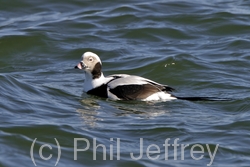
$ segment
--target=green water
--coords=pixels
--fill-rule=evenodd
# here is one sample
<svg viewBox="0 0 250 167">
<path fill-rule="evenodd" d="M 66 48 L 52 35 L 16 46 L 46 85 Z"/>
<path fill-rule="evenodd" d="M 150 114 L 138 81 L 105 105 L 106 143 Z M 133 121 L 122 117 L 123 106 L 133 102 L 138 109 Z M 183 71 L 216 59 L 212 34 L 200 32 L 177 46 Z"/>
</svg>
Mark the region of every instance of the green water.
<svg viewBox="0 0 250 167">
<path fill-rule="evenodd" d="M 168 0 L 144 1 L 102 1 L 98 0 L 86 1 L 44 1 L 16 0 L 8 1 L 0 0 L 0 153 L 0 166 L 6 167 L 21 166 L 50 166 L 69 167 L 87 166 L 152 167 L 165 166 L 169 167 L 214 166 L 222 167 L 249 166 L 250 162 L 250 91 L 249 87 L 250 59 L 250 2 L 245 0 L 233 1 L 224 0 L 202 1 L 172 1 Z M 124 73 L 142 76 L 175 88 L 174 94 L 180 96 L 208 96 L 233 99 L 230 101 L 193 102 L 181 100 L 155 103 L 113 101 L 88 95 L 83 92 L 84 75 L 81 71 L 74 69 L 82 54 L 88 50 L 97 53 L 102 60 L 104 74 Z M 167 148 L 166 141 L 170 144 Z"/>
</svg>

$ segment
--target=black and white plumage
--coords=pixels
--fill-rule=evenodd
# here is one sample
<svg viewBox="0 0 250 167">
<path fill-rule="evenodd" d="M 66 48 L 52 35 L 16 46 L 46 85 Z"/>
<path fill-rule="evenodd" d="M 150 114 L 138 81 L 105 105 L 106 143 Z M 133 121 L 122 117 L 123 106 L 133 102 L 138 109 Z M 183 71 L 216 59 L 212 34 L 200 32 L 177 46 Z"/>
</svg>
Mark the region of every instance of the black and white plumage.
<svg viewBox="0 0 250 167">
<path fill-rule="evenodd" d="M 148 79 L 139 76 L 123 74 L 116 74 L 105 77 L 102 72 L 102 64 L 100 59 L 95 53 L 89 52 L 85 52 L 82 56 L 82 60 L 75 68 L 84 70 L 85 74 L 84 91 L 90 94 L 106 98 L 117 100 L 130 100 L 153 101 L 165 101 L 175 99 L 177 98 L 169 93 L 174 90 L 174 89 L 166 85 L 163 85 Z"/>
</svg>

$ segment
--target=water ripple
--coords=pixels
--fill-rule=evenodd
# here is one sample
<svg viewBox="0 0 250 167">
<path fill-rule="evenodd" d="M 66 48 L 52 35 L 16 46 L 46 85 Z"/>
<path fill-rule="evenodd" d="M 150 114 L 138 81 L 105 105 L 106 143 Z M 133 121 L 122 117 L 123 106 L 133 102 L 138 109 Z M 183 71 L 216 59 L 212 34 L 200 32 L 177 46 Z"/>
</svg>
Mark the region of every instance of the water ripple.
<svg viewBox="0 0 250 167">
<path fill-rule="evenodd" d="M 53 138 L 57 138 L 62 148 L 62 156 L 58 166 L 167 166 L 204 166 L 210 162 L 208 151 L 204 151 L 205 157 L 197 162 L 190 157 L 190 147 L 185 150 L 185 161 L 179 160 L 182 153 L 178 152 L 178 160 L 174 160 L 173 149 L 169 154 L 169 161 L 164 160 L 164 140 L 171 137 L 171 145 L 175 139 L 179 137 L 179 144 L 199 144 L 205 147 L 207 143 L 215 150 L 216 144 L 220 144 L 213 166 L 234 166 L 238 164 L 248 166 L 249 114 L 249 65 L 249 13 L 249 1 L 212 0 L 176 1 L 171 0 L 167 1 L 157 0 L 153 3 L 148 1 L 102 1 L 98 0 L 88 1 L 30 1 L 23 1 L 2 1 L 0 8 L 0 93 L 0 115 L 0 142 L 1 149 L 0 166 L 32 165 L 29 155 L 30 146 L 34 138 L 38 138 L 35 156 L 38 160 L 39 165 L 46 166 L 55 161 L 44 161 L 38 158 L 39 146 L 47 143 L 52 145 L 53 149 L 46 151 L 45 155 L 53 154 L 56 158 L 56 146 Z M 106 75 L 117 73 L 125 73 L 142 76 L 176 88 L 175 94 L 185 96 L 211 96 L 231 98 L 231 101 L 201 102 L 192 102 L 179 100 L 163 103 L 125 102 L 118 102 L 90 96 L 83 92 L 84 74 L 74 68 L 84 51 L 92 51 L 100 55 L 103 62 L 103 70 Z M 102 149 L 97 150 L 97 161 L 93 160 L 93 138 L 100 144 L 108 146 L 117 144 L 116 139 L 121 138 L 121 160 L 111 161 L 109 154 L 106 161 L 102 160 Z M 133 161 L 130 156 L 131 151 L 139 155 L 139 139 L 144 137 L 144 152 L 149 144 L 158 144 L 161 150 L 160 157 L 157 161 L 149 160 L 145 154 L 140 161 Z M 79 153 L 79 160 L 73 161 L 74 138 L 84 138 L 90 141 L 91 146 L 88 151 Z M 86 146 L 82 142 L 79 146 Z"/>
</svg>

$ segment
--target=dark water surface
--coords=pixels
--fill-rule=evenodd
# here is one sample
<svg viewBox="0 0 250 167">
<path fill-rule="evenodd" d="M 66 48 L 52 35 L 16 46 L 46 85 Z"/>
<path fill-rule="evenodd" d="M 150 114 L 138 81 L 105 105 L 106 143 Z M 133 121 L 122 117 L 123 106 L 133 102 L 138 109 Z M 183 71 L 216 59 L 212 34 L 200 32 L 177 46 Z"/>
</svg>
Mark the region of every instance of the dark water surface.
<svg viewBox="0 0 250 167">
<path fill-rule="evenodd" d="M 170 167 L 215 166 L 221 167 L 250 166 L 250 55 L 250 1 L 244 0 L 233 1 L 229 0 L 179 1 L 164 0 L 148 1 L 103 1 L 99 0 L 85 1 L 76 0 L 68 1 L 63 1 L 0 0 L 0 155 L 0 166 L 6 167 L 21 166 L 47 166 L 72 167 L 88 166 L 151 167 L 166 166 Z M 79 62 L 81 55 L 86 51 L 92 51 L 97 53 L 103 61 L 105 75 L 116 73 L 125 73 L 142 76 L 176 88 L 175 96 L 210 96 L 234 99 L 230 101 L 194 102 L 179 100 L 155 103 L 133 102 L 117 102 L 86 95 L 83 91 L 83 85 L 84 77 L 82 72 L 72 68 Z M 140 159 L 140 138 L 143 138 L 143 155 Z M 74 161 L 74 147 L 80 149 Z M 163 145 L 167 140 L 170 146 Z M 95 143 L 100 145 L 95 149 Z M 58 154 L 60 158 L 56 165 Z M 35 146 L 31 150 L 32 142 Z M 33 154 L 34 161 L 30 159 Z M 105 150 L 107 155 L 103 157 Z M 174 143 L 179 144 L 176 148 Z"/>
</svg>

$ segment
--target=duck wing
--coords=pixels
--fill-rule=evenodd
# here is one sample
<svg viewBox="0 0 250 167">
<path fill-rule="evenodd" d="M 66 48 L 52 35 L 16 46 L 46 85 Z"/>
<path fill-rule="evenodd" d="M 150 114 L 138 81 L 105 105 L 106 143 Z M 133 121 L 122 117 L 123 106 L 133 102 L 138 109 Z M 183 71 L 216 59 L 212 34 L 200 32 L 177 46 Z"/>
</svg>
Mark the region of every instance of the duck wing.
<svg viewBox="0 0 250 167">
<path fill-rule="evenodd" d="M 167 85 L 163 85 L 150 80 L 142 77 L 130 75 L 112 75 L 112 77 L 117 76 L 117 78 L 109 82 L 107 86 L 108 92 L 108 93 L 111 97 L 115 97 L 115 96 L 120 99 L 127 100 L 142 100 L 158 92 L 167 92 L 175 90 Z"/>
</svg>

